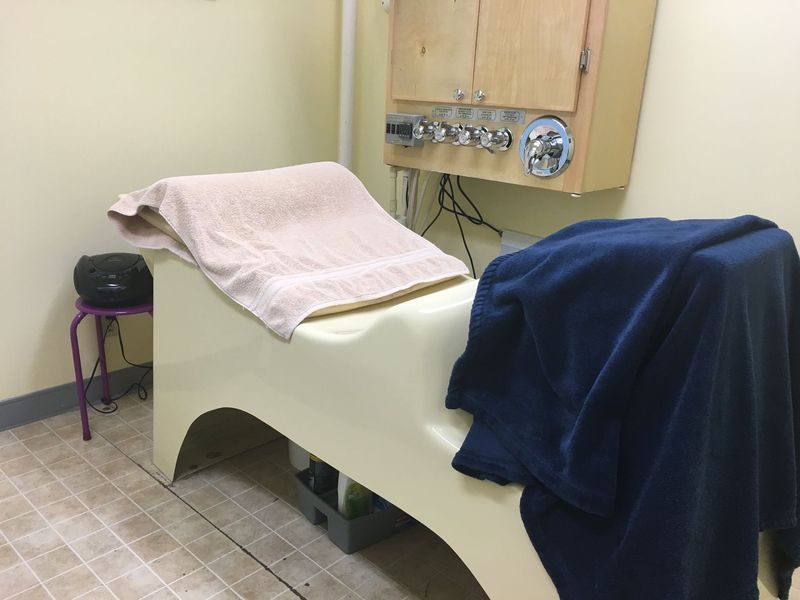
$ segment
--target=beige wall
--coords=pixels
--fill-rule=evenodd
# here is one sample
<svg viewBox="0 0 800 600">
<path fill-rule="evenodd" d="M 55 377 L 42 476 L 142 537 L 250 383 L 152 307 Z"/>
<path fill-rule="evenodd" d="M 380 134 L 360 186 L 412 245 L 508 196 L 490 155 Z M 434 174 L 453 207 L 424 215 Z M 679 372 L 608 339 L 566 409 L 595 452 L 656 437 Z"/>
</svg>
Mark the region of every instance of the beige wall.
<svg viewBox="0 0 800 600">
<path fill-rule="evenodd" d="M 71 373 L 67 335 L 73 297 L 71 269 L 80 254 L 129 249 L 107 226 L 103 211 L 120 194 L 168 175 L 257 169 L 335 157 L 338 56 L 338 3 L 331 0 L 72 0 L 2 0 L 0 9 L 0 202 L 4 217 L 0 230 L 2 360 L 0 364 L 0 399 L 70 381 Z M 513 186 L 467 180 L 465 186 L 496 225 L 542 235 L 582 218 L 662 215 L 674 218 L 724 216 L 753 212 L 773 219 L 796 236 L 800 234 L 795 149 L 800 133 L 800 80 L 792 76 L 800 42 L 793 25 L 800 21 L 800 5 L 794 0 L 768 0 L 764 2 L 668 0 L 659 5 L 632 180 L 627 190 L 590 194 L 580 199 Z M 381 203 L 388 203 L 388 170 L 382 163 L 387 17 L 376 0 L 360 0 L 354 169 Z M 130 318 L 124 325 L 134 360 L 149 360 L 150 339 L 148 318 Z M 496 252 L 497 240 L 487 229 L 467 228 L 480 267 Z M 443 218 L 430 237 L 450 252 L 462 254 L 452 219 Z M 82 330 L 84 347 L 92 349 L 89 323 Z M 690 142 L 698 145 L 697 160 L 687 148 Z M 291 123 L 298 138 L 282 134 Z"/>
<path fill-rule="evenodd" d="M 71 278 L 73 265 L 80 255 L 129 249 L 106 223 L 104 211 L 121 194 L 170 175 L 262 169 L 307 161 L 335 159 L 338 71 L 339 2 L 321 0 L 0 0 L 0 201 L 3 216 L 0 226 L 0 349 L 0 400 L 69 381 L 72 377 L 68 332 L 74 294 Z M 122 319 L 132 360 L 149 360 L 151 344 L 149 317 Z M 81 327 L 86 366 L 93 364 L 92 328 L 88 321 Z"/>
<path fill-rule="evenodd" d="M 800 79 L 796 78 L 800 41 L 796 26 L 800 21 L 800 3 L 795 0 L 768 0 L 756 3 L 744 0 L 662 0 L 659 4 L 631 182 L 626 190 L 588 194 L 581 198 L 483 181 L 465 181 L 465 186 L 493 224 L 542 236 L 577 220 L 598 217 L 666 216 L 671 218 L 726 217 L 752 212 L 774 220 L 796 237 L 800 237 L 800 201 L 798 147 L 800 136 Z M 361 2 L 361 19 L 370 26 L 361 30 L 359 103 L 364 107 L 359 125 L 357 173 L 381 202 L 387 202 L 387 171 L 377 160 L 382 151 L 382 112 L 376 108 L 384 98 L 385 52 L 388 20 L 376 2 Z M 470 240 L 482 266 L 497 252 L 498 238 L 489 231 L 469 226 Z M 447 250 L 464 256 L 452 216 L 434 228 L 429 236 Z"/>
</svg>

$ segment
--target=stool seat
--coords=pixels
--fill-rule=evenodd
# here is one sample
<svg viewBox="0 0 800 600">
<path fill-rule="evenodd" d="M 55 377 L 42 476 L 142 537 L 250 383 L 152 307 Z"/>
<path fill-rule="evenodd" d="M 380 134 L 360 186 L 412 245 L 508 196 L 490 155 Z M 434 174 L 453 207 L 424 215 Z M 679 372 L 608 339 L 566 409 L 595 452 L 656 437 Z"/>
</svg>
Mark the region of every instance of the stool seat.
<svg viewBox="0 0 800 600">
<path fill-rule="evenodd" d="M 80 312 L 93 315 L 109 317 L 148 313 L 152 314 L 153 308 L 152 302 L 133 306 L 121 307 L 100 307 L 89 304 L 80 297 L 75 302 L 75 308 Z"/>
<path fill-rule="evenodd" d="M 153 314 L 153 304 L 149 303 L 132 306 L 120 307 L 103 307 L 91 305 L 79 297 L 75 302 L 75 307 L 78 312 L 72 321 L 70 328 L 70 334 L 78 400 L 84 440 L 91 440 L 91 434 L 88 419 L 86 392 L 84 388 L 80 351 L 77 333 L 77 327 L 86 315 L 93 315 L 95 319 L 95 328 L 98 348 L 103 394 L 101 398 L 104 404 L 108 404 L 111 398 L 104 346 L 104 340 L 102 322 L 102 317 L 118 317 L 146 313 Z"/>
</svg>

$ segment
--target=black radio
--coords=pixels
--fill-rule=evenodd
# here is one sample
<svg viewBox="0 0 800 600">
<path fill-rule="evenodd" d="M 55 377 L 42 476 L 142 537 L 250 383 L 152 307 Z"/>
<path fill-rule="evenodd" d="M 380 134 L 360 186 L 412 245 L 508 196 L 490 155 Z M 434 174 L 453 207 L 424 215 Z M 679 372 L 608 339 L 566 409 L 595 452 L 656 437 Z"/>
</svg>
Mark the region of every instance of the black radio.
<svg viewBox="0 0 800 600">
<path fill-rule="evenodd" d="M 88 304 L 101 307 L 122 307 L 138 305 L 152 302 L 153 286 L 152 276 L 142 256 L 130 253 L 110 253 L 91 256 L 82 256 L 75 266 L 73 276 L 76 292 Z"/>
</svg>

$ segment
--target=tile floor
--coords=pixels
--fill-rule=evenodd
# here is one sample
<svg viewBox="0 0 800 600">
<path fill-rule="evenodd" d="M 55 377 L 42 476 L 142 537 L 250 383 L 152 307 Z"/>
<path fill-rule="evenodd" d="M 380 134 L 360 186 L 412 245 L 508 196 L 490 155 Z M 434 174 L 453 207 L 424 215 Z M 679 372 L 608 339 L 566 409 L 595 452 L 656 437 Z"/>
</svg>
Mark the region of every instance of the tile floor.
<svg viewBox="0 0 800 600">
<path fill-rule="evenodd" d="M 293 478 L 285 440 L 277 440 L 166 486 L 152 463 L 152 402 L 130 396 L 119 401 L 119 411 L 110 415 L 91 414 L 93 440 L 83 442 L 76 411 L 0 433 L 0 597 L 21 600 L 180 598 L 195 599 L 306 600 L 478 600 L 487 598 L 468 570 L 443 541 L 419 524 L 361 552 L 347 556 L 329 541 L 324 529 L 312 525 L 297 512 Z"/>
</svg>

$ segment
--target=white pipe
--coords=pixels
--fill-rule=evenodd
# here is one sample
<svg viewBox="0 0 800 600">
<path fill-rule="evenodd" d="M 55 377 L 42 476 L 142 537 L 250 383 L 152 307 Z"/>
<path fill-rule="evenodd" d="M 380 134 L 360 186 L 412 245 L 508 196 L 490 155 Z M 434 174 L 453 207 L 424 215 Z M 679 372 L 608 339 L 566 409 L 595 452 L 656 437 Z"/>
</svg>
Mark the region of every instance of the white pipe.
<svg viewBox="0 0 800 600">
<path fill-rule="evenodd" d="M 392 217 L 396 218 L 397 214 L 397 177 L 399 169 L 398 167 L 390 166 L 390 192 L 388 212 Z"/>
<path fill-rule="evenodd" d="M 355 84 L 356 37 L 357 21 L 357 0 L 342 0 L 340 94 L 338 152 L 338 162 L 348 168 L 352 167 L 353 117 L 354 112 Z"/>
<path fill-rule="evenodd" d="M 395 193 L 396 205 L 395 217 L 398 222 L 405 226 L 407 221 L 407 211 L 406 200 L 408 192 L 410 173 L 408 169 L 403 168 L 399 170 L 395 181 L 396 189 Z"/>
</svg>

